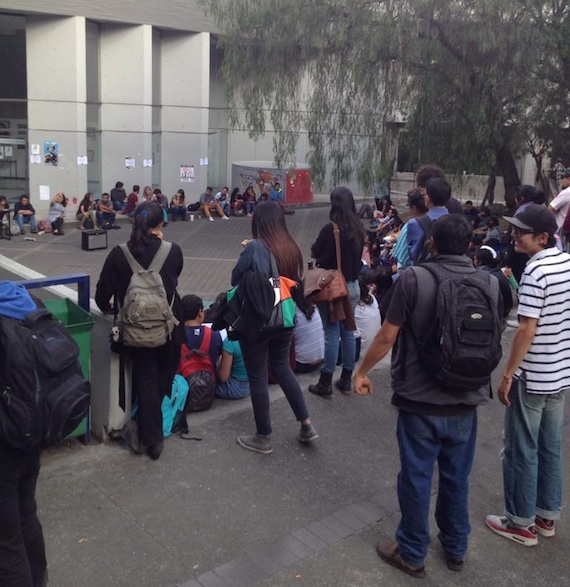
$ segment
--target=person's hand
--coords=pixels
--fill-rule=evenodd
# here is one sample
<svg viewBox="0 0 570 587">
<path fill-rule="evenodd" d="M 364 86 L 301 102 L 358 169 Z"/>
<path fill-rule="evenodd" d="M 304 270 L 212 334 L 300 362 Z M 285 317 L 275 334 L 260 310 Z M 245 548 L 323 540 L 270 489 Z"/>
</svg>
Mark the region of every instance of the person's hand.
<svg viewBox="0 0 570 587">
<path fill-rule="evenodd" d="M 371 381 L 368 376 L 364 375 L 360 375 L 356 374 L 354 380 L 354 392 L 358 395 L 364 396 L 367 395 L 371 395 L 373 392 L 373 386 Z"/>
<path fill-rule="evenodd" d="M 506 407 L 510 407 L 511 403 L 509 397 L 510 390 L 512 385 L 512 378 L 505 375 L 502 378 L 498 388 L 498 395 L 499 399 Z"/>
<path fill-rule="evenodd" d="M 248 239 L 244 239 L 240 244 L 242 248 L 244 248 L 249 244 L 250 240 Z"/>
</svg>

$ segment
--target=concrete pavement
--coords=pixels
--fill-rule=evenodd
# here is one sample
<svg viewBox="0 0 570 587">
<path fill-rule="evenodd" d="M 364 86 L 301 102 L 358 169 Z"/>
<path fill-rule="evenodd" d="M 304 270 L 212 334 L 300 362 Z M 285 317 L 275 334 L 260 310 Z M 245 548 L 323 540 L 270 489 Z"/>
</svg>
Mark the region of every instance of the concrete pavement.
<svg viewBox="0 0 570 587">
<path fill-rule="evenodd" d="M 389 371 L 385 363 L 372 373 L 376 393 L 370 397 L 344 396 L 337 392 L 331 402 L 306 394 L 308 406 L 321 438 L 312 446 L 302 446 L 296 440 L 298 425 L 279 388 L 271 386 L 274 454 L 268 457 L 246 452 L 234 442 L 237 435 L 254 431 L 250 401 L 217 402 L 211 411 L 188 416 L 191 433 L 202 440 L 168 439 L 161 460 L 154 462 L 144 456 L 134 456 L 120 444 L 82 446 L 75 442 L 45 453 L 38 488 L 39 511 L 46 537 L 51 583 L 54 587 L 99 586 L 274 587 L 359 587 L 416 585 L 415 580 L 384 564 L 375 553 L 376 541 L 391 539 L 399 519 L 395 485 L 399 466 L 395 432 L 396 412 L 390 405 Z M 495 399 L 479 411 L 479 437 L 471 484 L 471 546 L 465 570 L 457 574 L 446 568 L 432 517 L 432 541 L 424 584 L 479 586 L 483 584 L 533 586 L 570 585 L 568 558 L 570 535 L 566 519 L 559 522 L 556 538 L 540 539 L 538 547 L 526 548 L 492 534 L 484 525 L 485 514 L 502 512 L 502 482 L 500 457 L 503 409 Z M 197 293 L 208 300 L 227 288 L 229 273 L 240 252 L 239 242 L 250 235 L 250 219 L 239 218 L 228 221 L 179 223 L 168 225 L 165 237 L 181 244 L 186 262 L 179 289 L 181 293 Z M 79 231 L 69 228 L 63 238 L 45 234 L 35 242 L 0 241 L 0 253 L 48 275 L 88 270 L 93 277 L 92 291 L 107 251 L 81 251 Z M 328 212 L 325 208 L 307 208 L 286 219 L 305 256 Z M 110 245 L 125 241 L 127 228 L 109 233 Z M 513 331 L 506 331 L 504 352 L 507 357 Z M 315 377 L 301 376 L 304 389 Z"/>
</svg>

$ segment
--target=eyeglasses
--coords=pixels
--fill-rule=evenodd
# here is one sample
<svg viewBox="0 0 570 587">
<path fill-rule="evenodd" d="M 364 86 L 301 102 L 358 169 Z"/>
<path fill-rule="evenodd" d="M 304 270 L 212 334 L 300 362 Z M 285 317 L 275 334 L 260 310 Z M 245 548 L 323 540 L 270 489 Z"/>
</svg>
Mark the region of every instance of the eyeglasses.
<svg viewBox="0 0 570 587">
<path fill-rule="evenodd" d="M 513 228 L 512 232 L 513 234 L 521 236 L 525 235 L 534 234 L 534 231 L 532 230 L 523 229 L 519 228 Z"/>
</svg>

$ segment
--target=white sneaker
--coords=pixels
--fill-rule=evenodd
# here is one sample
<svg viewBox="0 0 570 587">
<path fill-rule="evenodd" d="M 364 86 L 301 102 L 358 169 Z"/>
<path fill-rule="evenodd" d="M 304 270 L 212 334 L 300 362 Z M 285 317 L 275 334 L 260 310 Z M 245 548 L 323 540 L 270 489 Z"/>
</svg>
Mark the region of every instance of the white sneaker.
<svg viewBox="0 0 570 587">
<path fill-rule="evenodd" d="M 224 220 L 229 220 L 229 217 L 225 215 L 221 218 Z"/>
<path fill-rule="evenodd" d="M 209 221 L 211 222 L 215 222 L 214 221 L 213 217 L 209 217 Z"/>
</svg>

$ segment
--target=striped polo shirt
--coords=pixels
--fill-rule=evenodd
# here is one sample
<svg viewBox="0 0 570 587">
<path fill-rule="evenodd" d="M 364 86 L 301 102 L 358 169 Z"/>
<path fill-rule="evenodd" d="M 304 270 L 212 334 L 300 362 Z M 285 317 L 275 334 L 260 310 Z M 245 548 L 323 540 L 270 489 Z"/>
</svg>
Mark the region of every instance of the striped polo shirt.
<svg viewBox="0 0 570 587">
<path fill-rule="evenodd" d="M 570 386 L 570 255 L 560 251 L 555 247 L 542 250 L 530 258 L 524 270 L 519 291 L 519 315 L 538 319 L 536 333 L 529 349 L 515 375 L 520 376 L 523 371 L 526 379 L 526 388 L 529 393 L 547 394 L 556 393 Z"/>
</svg>

